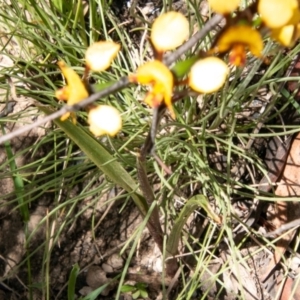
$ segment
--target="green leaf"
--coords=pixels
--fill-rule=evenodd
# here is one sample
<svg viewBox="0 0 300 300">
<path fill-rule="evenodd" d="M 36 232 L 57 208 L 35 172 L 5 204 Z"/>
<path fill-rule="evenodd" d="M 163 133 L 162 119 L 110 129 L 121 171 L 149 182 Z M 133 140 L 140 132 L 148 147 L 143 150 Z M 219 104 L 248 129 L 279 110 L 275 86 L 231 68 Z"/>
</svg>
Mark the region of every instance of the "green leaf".
<svg viewBox="0 0 300 300">
<path fill-rule="evenodd" d="M 140 290 L 140 294 L 142 298 L 147 298 L 148 296 L 148 295 L 147 291 L 143 290 Z"/>
<path fill-rule="evenodd" d="M 126 293 L 131 292 L 137 289 L 135 288 L 137 287 L 130 285 L 122 285 L 121 290 L 121 292 Z"/>
<path fill-rule="evenodd" d="M 79 265 L 76 263 L 73 267 L 70 273 L 70 274 L 68 282 L 68 300 L 74 300 L 75 298 L 75 289 L 76 281 L 78 274 L 80 270 Z"/>
<path fill-rule="evenodd" d="M 140 289 L 138 290 L 146 289 L 147 288 L 147 284 L 138 282 L 136 285 L 136 288 Z"/>
<path fill-rule="evenodd" d="M 187 60 L 177 62 L 175 66 L 172 69 L 172 71 L 177 78 L 183 77 L 185 75 L 189 72 L 192 66 L 199 58 L 198 56 L 193 56 L 193 57 L 186 59 Z"/>
<path fill-rule="evenodd" d="M 95 93 L 109 87 L 110 86 L 116 83 L 116 81 L 109 81 L 111 82 L 97 83 L 92 85 L 91 87 L 94 93 L 95 91 Z"/>
<path fill-rule="evenodd" d="M 179 215 L 176 220 L 172 229 L 168 240 L 167 241 L 167 253 L 169 256 L 173 256 L 177 254 L 179 241 L 181 234 L 182 229 L 188 218 L 193 212 L 197 208 L 202 206 L 204 202 L 207 202 L 207 198 L 203 195 L 196 195 L 189 199 L 182 209 Z"/>
<path fill-rule="evenodd" d="M 137 299 L 140 295 L 140 291 L 138 290 L 132 294 L 132 298 L 135 299 Z"/>
<path fill-rule="evenodd" d="M 129 174 L 122 166 L 108 151 L 104 146 L 81 127 L 79 125 L 75 125 L 69 121 L 62 121 L 57 119 L 53 122 L 61 128 L 74 143 L 78 145 L 78 146 L 97 167 L 115 183 L 131 194 L 133 200 L 141 212 L 145 216 L 148 210 L 148 206 L 143 196 L 139 193 L 137 184 L 134 180 Z M 44 106 L 43 106 L 38 107 L 46 114 L 50 114 L 54 112 Z"/>
</svg>

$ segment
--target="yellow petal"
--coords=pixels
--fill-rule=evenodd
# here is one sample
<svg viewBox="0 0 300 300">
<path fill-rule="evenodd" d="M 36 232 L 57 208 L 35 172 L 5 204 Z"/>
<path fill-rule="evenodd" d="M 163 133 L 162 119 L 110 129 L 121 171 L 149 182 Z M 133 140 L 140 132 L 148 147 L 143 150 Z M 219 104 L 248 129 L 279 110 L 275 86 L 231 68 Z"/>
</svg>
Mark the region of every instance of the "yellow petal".
<svg viewBox="0 0 300 300">
<path fill-rule="evenodd" d="M 61 116 L 60 120 L 63 121 L 67 120 L 71 115 L 71 114 L 72 113 L 69 112 L 65 113 L 65 114 Z"/>
<path fill-rule="evenodd" d="M 69 87 L 65 86 L 55 91 L 55 97 L 60 100 L 63 101 L 67 101 L 69 97 L 69 93 L 68 88 Z"/>
<path fill-rule="evenodd" d="M 100 41 L 91 45 L 87 50 L 85 54 L 86 63 L 89 68 L 93 71 L 99 72 L 102 71 L 106 70 L 111 64 L 113 60 L 117 55 L 119 50 L 120 50 L 120 45 L 111 41 Z"/>
<path fill-rule="evenodd" d="M 222 87 L 225 82 L 229 72 L 228 66 L 220 59 L 216 57 L 208 57 L 203 59 L 196 62 L 192 67 L 189 76 L 189 84 L 191 88 L 198 92 L 203 93 L 212 93 L 218 90 Z"/>
<path fill-rule="evenodd" d="M 121 130 L 122 126 L 122 120 L 118 110 L 113 107 L 105 105 L 100 105 L 102 106 L 97 106 L 97 107 L 90 110 L 88 116 L 88 122 L 90 126 L 89 128 L 92 133 L 96 136 L 100 136 L 106 134 L 111 135 L 109 136 L 114 136 Z"/>
<path fill-rule="evenodd" d="M 295 26 L 294 34 L 293 38 L 294 42 L 297 41 L 300 37 L 300 23 Z"/>
<path fill-rule="evenodd" d="M 67 81 L 67 92 L 68 96 L 67 103 L 69 105 L 73 105 L 88 97 L 89 95 L 85 87 L 78 74 L 72 69 L 66 66 L 67 65 L 63 62 L 61 60 L 58 64 L 63 74 Z"/>
<path fill-rule="evenodd" d="M 136 79 L 138 83 L 143 84 L 150 84 L 158 82 L 164 83 L 167 85 L 173 85 L 173 78 L 172 74 L 168 68 L 161 62 L 157 60 L 152 60 L 154 61 L 147 62 L 139 67 L 136 72 Z"/>
<path fill-rule="evenodd" d="M 161 52 L 175 49 L 179 46 L 188 38 L 189 34 L 189 23 L 187 19 L 179 12 L 172 11 L 161 15 L 154 21 L 152 28 L 151 35 L 151 39 L 152 43 L 156 50 Z"/>
<path fill-rule="evenodd" d="M 216 12 L 221 14 L 225 14 L 230 13 L 237 9 L 241 1 L 239 0 L 208 0 L 208 2 L 211 8 Z"/>
<path fill-rule="evenodd" d="M 252 54 L 259 57 L 263 49 L 263 42 L 260 33 L 256 30 L 249 26 L 243 25 L 238 25 L 236 26 L 232 26 L 227 29 L 219 38 L 217 42 L 217 51 L 221 52 L 225 52 L 229 50 L 235 45 L 243 45 L 246 47 L 248 47 Z"/>
<path fill-rule="evenodd" d="M 138 68 L 135 75 L 129 76 L 129 80 L 133 82 L 137 82 L 141 84 L 148 84 L 153 86 L 153 88 L 146 98 L 148 104 L 155 108 L 162 101 L 164 101 L 171 114 L 173 118 L 175 117 L 172 105 L 172 93 L 174 81 L 173 76 L 170 70 L 161 62 L 157 60 L 155 60 L 146 63 Z"/>
<path fill-rule="evenodd" d="M 282 45 L 286 47 L 292 47 L 295 43 L 298 38 L 299 37 L 297 33 L 298 31 L 298 26 L 292 25 L 288 25 L 281 28 L 273 29 L 271 33 L 271 37 L 277 41 Z"/>
<path fill-rule="evenodd" d="M 300 19 L 300 14 L 297 0 L 260 0 L 258 3 L 258 12 L 261 16 L 262 19 L 269 28 L 279 28 L 291 24 L 296 24 Z"/>
<path fill-rule="evenodd" d="M 153 108 L 157 107 L 162 103 L 164 98 L 164 94 L 160 92 L 157 91 L 157 88 L 156 91 L 152 91 L 147 94 L 144 100 L 144 102 L 148 105 Z"/>
<path fill-rule="evenodd" d="M 72 122 L 75 126 L 77 122 L 76 117 L 76 113 L 74 112 L 69 112 L 65 113 L 65 114 L 61 116 L 60 120 L 63 121 L 67 120 L 70 116 L 72 120 Z"/>
</svg>

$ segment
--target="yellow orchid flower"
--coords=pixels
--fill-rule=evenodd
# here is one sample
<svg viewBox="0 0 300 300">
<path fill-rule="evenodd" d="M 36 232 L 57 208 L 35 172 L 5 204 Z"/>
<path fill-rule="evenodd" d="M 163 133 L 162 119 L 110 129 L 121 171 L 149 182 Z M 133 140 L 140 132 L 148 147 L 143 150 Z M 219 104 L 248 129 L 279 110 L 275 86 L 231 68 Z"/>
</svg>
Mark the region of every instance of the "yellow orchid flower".
<svg viewBox="0 0 300 300">
<path fill-rule="evenodd" d="M 227 1 L 221 0 L 208 0 L 209 6 L 216 12 L 222 14 L 227 14 L 232 12 L 237 9 L 241 1 L 242 0 L 231 0 Z"/>
<path fill-rule="evenodd" d="M 107 134 L 111 136 L 114 136 L 121 130 L 122 126 L 122 120 L 120 114 L 116 108 L 106 105 L 101 105 L 95 107 L 90 110 L 88 116 L 89 130 L 96 136 Z"/>
<path fill-rule="evenodd" d="M 230 51 L 229 57 L 230 63 L 234 64 L 238 66 L 244 64 L 246 59 L 246 49 L 248 48 L 253 55 L 260 57 L 263 49 L 263 43 L 262 38 L 259 32 L 251 27 L 246 25 L 238 25 L 230 27 L 222 33 L 218 40 L 214 51 L 219 53 Z"/>
<path fill-rule="evenodd" d="M 58 64 L 67 82 L 67 86 L 63 87 L 63 88 L 56 91 L 55 96 L 60 100 L 67 101 L 68 106 L 69 105 L 73 105 L 88 97 L 89 95 L 84 84 L 77 73 L 72 69 L 67 66 L 63 61 L 59 61 Z M 62 116 L 61 119 L 63 121 L 67 119 L 71 116 L 72 118 L 73 123 L 76 124 L 76 117 L 75 113 L 72 113 L 68 112 Z"/>
<path fill-rule="evenodd" d="M 295 25 L 299 22 L 300 18 L 299 4 L 297 0 L 259 0 L 258 5 L 258 13 L 260 14 L 262 19 L 266 25 L 268 27 L 272 29 L 275 28 L 280 28 L 287 25 Z"/>
<path fill-rule="evenodd" d="M 157 107 L 164 101 L 171 114 L 172 118 L 175 118 L 175 116 L 172 105 L 172 93 L 174 82 L 173 76 L 170 70 L 161 62 L 157 60 L 155 60 L 146 63 L 138 68 L 135 74 L 129 75 L 129 80 L 132 82 L 148 85 L 152 85 L 152 89 L 145 98 L 145 102 L 152 107 Z"/>
<path fill-rule="evenodd" d="M 155 20 L 152 26 L 151 37 L 151 41 L 153 45 L 157 51 L 162 52 L 175 49 L 182 44 L 188 38 L 189 34 L 189 23 L 183 14 L 174 11 L 170 11 L 161 15 L 157 18 Z"/>
<path fill-rule="evenodd" d="M 100 72 L 105 70 L 110 67 L 111 64 L 113 60 L 117 55 L 120 49 L 120 45 L 114 42 L 110 41 L 100 41 L 91 45 L 87 50 L 85 54 L 86 65 L 87 65 L 89 69 L 96 72 Z"/>
<path fill-rule="evenodd" d="M 226 80 L 229 73 L 228 67 L 226 63 L 220 59 L 216 57 L 208 57 L 197 61 L 192 67 L 188 78 L 189 86 L 194 90 L 201 93 L 212 93 L 220 89 L 224 84 Z"/>
</svg>

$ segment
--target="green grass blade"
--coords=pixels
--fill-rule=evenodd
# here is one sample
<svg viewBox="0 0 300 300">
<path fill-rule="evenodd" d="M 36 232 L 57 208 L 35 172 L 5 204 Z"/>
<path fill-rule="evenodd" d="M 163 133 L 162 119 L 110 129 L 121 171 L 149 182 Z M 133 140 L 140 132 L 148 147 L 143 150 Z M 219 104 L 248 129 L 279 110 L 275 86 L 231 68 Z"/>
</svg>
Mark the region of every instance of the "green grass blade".
<svg viewBox="0 0 300 300">
<path fill-rule="evenodd" d="M 63 1 L 61 0 L 53 0 L 49 2 L 51 3 L 49 4 L 53 4 L 56 9 L 61 13 L 63 13 Z"/>
<path fill-rule="evenodd" d="M 203 206 L 203 203 L 206 203 L 207 201 L 206 197 L 202 195 L 196 195 L 189 199 L 182 209 L 179 215 L 176 220 L 172 229 L 168 240 L 166 250 L 167 248 L 167 254 L 173 256 L 177 254 L 179 241 L 181 234 L 182 229 L 188 218 L 194 211 L 196 209 Z"/>
<path fill-rule="evenodd" d="M 97 298 L 101 293 L 103 291 L 114 281 L 118 279 L 119 279 L 120 275 L 119 275 L 114 278 L 113 278 L 111 282 L 109 282 L 98 288 L 83 298 L 80 298 L 80 300 L 93 300 L 97 299 Z"/>
<path fill-rule="evenodd" d="M 75 288 L 76 280 L 80 270 L 79 265 L 76 263 L 73 267 L 70 273 L 70 274 L 68 282 L 68 300 L 74 300 L 75 298 Z"/>
<path fill-rule="evenodd" d="M 84 45 L 86 47 L 88 46 L 87 37 L 84 29 L 85 27 L 84 15 L 83 10 L 83 4 L 81 0 L 77 0 L 74 18 L 73 29 L 75 34 L 76 30 L 78 31 L 78 27 L 82 30 L 79 30 L 79 34 Z"/>
<path fill-rule="evenodd" d="M 8 159 L 11 172 L 12 175 L 13 173 L 13 180 L 15 191 L 15 192 L 19 206 L 19 210 L 21 215 L 24 222 L 28 222 L 29 220 L 29 212 L 28 205 L 24 199 L 23 194 L 24 196 L 24 184 L 22 176 L 20 175 L 18 171 L 16 171 L 18 168 L 9 142 L 7 142 L 4 144 Z M 6 133 L 3 124 L 2 127 L 2 133 L 4 134 Z"/>
</svg>

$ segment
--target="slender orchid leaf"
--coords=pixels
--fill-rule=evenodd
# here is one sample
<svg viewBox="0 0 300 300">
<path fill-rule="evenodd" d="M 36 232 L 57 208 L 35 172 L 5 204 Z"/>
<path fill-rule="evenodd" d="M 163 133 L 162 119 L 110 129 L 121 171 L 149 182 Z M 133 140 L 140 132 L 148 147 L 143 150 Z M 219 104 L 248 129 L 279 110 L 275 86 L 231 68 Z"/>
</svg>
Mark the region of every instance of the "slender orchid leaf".
<svg viewBox="0 0 300 300">
<path fill-rule="evenodd" d="M 144 216 L 147 214 L 148 208 L 147 204 L 143 196 L 139 192 L 137 183 L 134 180 L 129 174 L 113 156 L 109 152 L 103 145 L 82 128 L 73 124 L 72 122 L 68 121 L 62 121 L 57 119 L 54 120 L 55 124 L 61 128 L 67 135 L 87 156 L 95 165 L 116 184 L 120 186 L 129 193 L 130 193 L 135 203 L 141 212 Z M 48 108 L 42 106 L 38 107 L 45 113 L 50 114 L 54 112 Z"/>
</svg>

